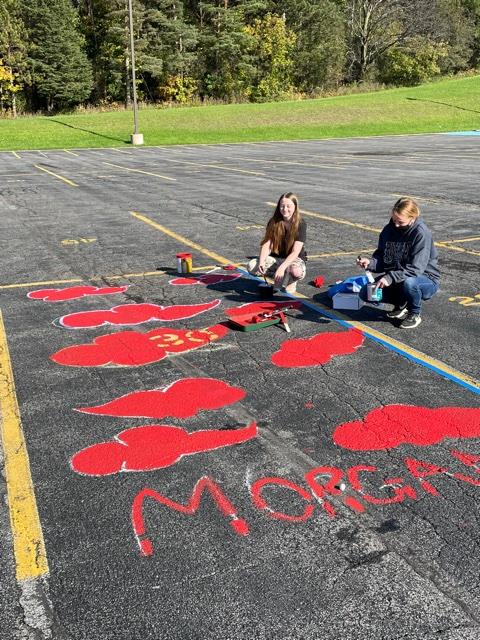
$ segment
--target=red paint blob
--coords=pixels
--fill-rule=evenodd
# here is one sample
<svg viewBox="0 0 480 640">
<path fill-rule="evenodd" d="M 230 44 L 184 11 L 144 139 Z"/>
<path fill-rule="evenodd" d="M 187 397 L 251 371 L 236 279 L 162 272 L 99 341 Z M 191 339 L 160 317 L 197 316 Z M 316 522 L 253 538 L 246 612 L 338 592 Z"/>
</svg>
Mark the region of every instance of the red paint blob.
<svg viewBox="0 0 480 640">
<path fill-rule="evenodd" d="M 410 444 L 420 446 L 426 446 L 438 443 L 447 438 L 460 439 L 480 437 L 480 408 L 470 408 L 443 407 L 434 409 L 407 405 L 390 405 L 383 407 L 379 407 L 368 413 L 362 421 L 354 421 L 342 424 L 337 427 L 333 435 L 334 442 L 344 448 L 352 450 L 378 450 L 394 448 L 402 444 Z"/>
<path fill-rule="evenodd" d="M 106 287 L 100 288 L 92 286 L 79 286 L 62 289 L 43 289 L 32 291 L 27 294 L 27 298 L 42 300 L 48 302 L 53 302 L 77 299 L 88 296 L 99 295 L 108 295 L 125 292 L 128 289 L 129 285 L 118 287 Z"/>
<path fill-rule="evenodd" d="M 320 288 L 325 284 L 325 278 L 322 276 L 316 276 L 312 281 L 313 286 Z"/>
<path fill-rule="evenodd" d="M 196 330 L 183 330 L 172 328 L 162 328 L 153 330 L 144 334 L 134 331 L 126 331 L 100 336 L 94 339 L 92 343 L 75 345 L 62 349 L 50 356 L 51 360 L 59 364 L 70 366 L 103 366 L 107 365 L 126 366 L 138 366 L 160 361 L 165 358 L 168 354 L 183 353 L 199 348 L 226 335 L 228 328 L 220 323 L 204 329 Z"/>
<path fill-rule="evenodd" d="M 92 414 L 122 417 L 139 417 L 164 418 L 168 416 L 181 419 L 191 417 L 204 410 L 213 410 L 242 400 L 246 395 L 244 390 L 230 385 L 220 380 L 209 378 L 184 378 L 162 388 L 153 390 L 134 392 L 123 396 L 101 405 L 79 409 L 79 411 Z"/>
<path fill-rule="evenodd" d="M 71 466 L 74 471 L 86 475 L 102 476 L 124 471 L 147 471 L 163 468 L 172 465 L 185 455 L 208 451 L 245 442 L 257 436 L 257 426 L 254 422 L 245 427 L 233 430 L 212 430 L 189 433 L 180 427 L 165 425 L 146 425 L 125 430 L 116 436 L 116 442 L 95 444 L 75 454 L 71 460 Z"/>
<path fill-rule="evenodd" d="M 178 305 L 166 306 L 151 304 L 134 304 L 120 305 L 108 310 L 99 310 L 75 313 L 64 316 L 59 319 L 60 325 L 70 328 L 93 328 L 108 324 L 115 325 L 134 325 L 152 321 L 158 321 L 163 322 L 184 319 L 188 319 L 215 308 L 221 303 L 220 298 L 207 303 L 191 305 Z"/>
<path fill-rule="evenodd" d="M 363 334 L 354 328 L 347 331 L 334 333 L 328 332 L 318 334 L 310 338 L 302 339 L 295 339 L 284 341 L 279 350 L 272 355 L 272 362 L 277 366 L 286 368 L 307 367 L 317 366 L 325 364 L 334 356 L 351 354 L 363 344 L 364 340 Z"/>
</svg>

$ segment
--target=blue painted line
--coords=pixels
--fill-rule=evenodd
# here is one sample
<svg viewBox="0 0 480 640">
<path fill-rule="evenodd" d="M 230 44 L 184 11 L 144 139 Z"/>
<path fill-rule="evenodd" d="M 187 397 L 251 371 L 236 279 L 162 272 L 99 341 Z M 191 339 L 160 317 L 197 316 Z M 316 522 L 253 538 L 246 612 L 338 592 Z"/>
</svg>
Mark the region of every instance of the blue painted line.
<svg viewBox="0 0 480 640">
<path fill-rule="evenodd" d="M 282 292 L 283 296 L 302 302 L 302 304 L 319 314 L 324 316 L 332 320 L 338 324 L 349 329 L 353 328 L 359 330 L 368 338 L 415 363 L 420 365 L 463 387 L 480 396 L 480 388 L 459 377 L 449 373 L 434 365 L 425 361 L 402 349 L 392 344 L 386 339 L 384 340 L 374 335 L 367 333 L 356 327 L 349 322 L 341 319 L 323 309 L 319 309 L 317 305 L 306 300 L 295 296 L 286 292 Z M 262 279 L 252 275 L 243 269 L 239 269 L 250 279 L 263 283 Z"/>
<path fill-rule="evenodd" d="M 471 130 L 469 131 L 448 132 L 447 132 L 443 135 L 458 136 L 480 136 L 480 130 Z"/>
</svg>

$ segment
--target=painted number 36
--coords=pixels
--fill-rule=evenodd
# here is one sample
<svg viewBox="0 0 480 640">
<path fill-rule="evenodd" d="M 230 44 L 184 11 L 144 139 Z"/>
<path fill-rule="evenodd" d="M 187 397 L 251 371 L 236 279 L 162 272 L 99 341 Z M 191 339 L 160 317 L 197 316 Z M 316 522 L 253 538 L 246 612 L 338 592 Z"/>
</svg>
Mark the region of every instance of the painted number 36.
<svg viewBox="0 0 480 640">
<path fill-rule="evenodd" d="M 458 301 L 459 304 L 463 306 L 480 306 L 480 293 L 478 294 L 477 294 L 473 297 L 465 296 L 453 297 L 449 298 L 449 301 Z"/>
</svg>

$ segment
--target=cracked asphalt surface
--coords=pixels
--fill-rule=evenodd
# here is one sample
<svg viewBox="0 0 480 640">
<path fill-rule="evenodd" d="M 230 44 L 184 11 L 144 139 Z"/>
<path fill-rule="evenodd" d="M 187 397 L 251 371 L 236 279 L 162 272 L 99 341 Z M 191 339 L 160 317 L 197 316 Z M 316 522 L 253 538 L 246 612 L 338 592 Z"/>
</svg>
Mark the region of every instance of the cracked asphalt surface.
<svg viewBox="0 0 480 640">
<path fill-rule="evenodd" d="M 130 303 L 191 304 L 222 298 L 222 306 L 192 319 L 166 324 L 177 328 L 202 328 L 224 320 L 223 309 L 256 300 L 256 281 L 247 278 L 205 287 L 173 287 L 176 252 L 189 250 L 179 235 L 200 246 L 192 251 L 195 269 L 218 264 L 202 248 L 236 264 L 255 254 L 273 203 L 283 191 L 296 191 L 308 225 L 308 272 L 298 291 L 320 305 L 330 306 L 324 290 L 308 284 L 318 274 L 329 283 L 357 273 L 355 256 L 372 251 L 394 201 L 401 195 L 415 196 L 440 248 L 441 291 L 425 305 L 422 324 L 415 331 L 401 331 L 372 306 L 344 315 L 451 367 L 467 378 L 478 379 L 480 230 L 478 196 L 479 137 L 440 135 L 275 143 L 0 153 L 0 230 L 3 241 L 0 302 L 49 568 L 48 575 L 17 583 L 5 477 L 1 479 L 0 535 L 0 640 L 57 638 L 63 640 L 242 640 L 364 640 L 474 640 L 480 633 L 478 467 L 464 465 L 451 451 L 480 456 L 479 439 L 450 439 L 428 447 L 405 445 L 382 451 L 350 451 L 333 444 L 332 433 L 338 424 L 361 419 L 376 407 L 394 404 L 480 408 L 478 393 L 367 338 L 355 354 L 337 357 L 322 366 L 300 370 L 274 367 L 270 358 L 286 338 L 346 330 L 335 320 L 309 307 L 291 315 L 291 337 L 276 326 L 249 333 L 231 331 L 223 338 L 197 350 L 137 368 L 90 368 L 61 366 L 48 359 L 55 351 L 119 330 L 113 326 L 69 331 L 53 322 L 64 314 Z M 163 422 L 187 429 L 237 428 L 256 419 L 259 436 L 244 444 L 185 457 L 170 468 L 89 478 L 72 472 L 68 460 L 78 451 L 133 426 Z M 78 413 L 74 408 L 100 404 L 134 391 L 154 389 L 184 377 L 217 377 L 248 392 L 243 402 L 183 420 L 119 418 Z M 186 505 L 197 480 L 206 475 L 215 482 L 249 526 L 249 535 L 239 536 L 206 492 L 196 514 L 188 515 L 154 502 L 144 503 L 145 526 L 154 554 L 142 557 L 131 524 L 132 501 L 145 487 Z M 125 293 L 52 303 L 27 299 L 27 292 L 42 288 L 80 285 L 131 285 Z M 363 498 L 347 481 L 346 470 L 359 464 L 377 469 L 361 474 L 365 494 L 388 499 L 402 483 L 414 487 L 417 496 L 386 504 L 366 503 L 364 513 L 348 507 L 345 498 Z M 307 473 L 320 467 L 342 470 L 345 486 L 327 497 L 336 515 L 330 518 L 321 499 L 305 498 Z M 435 492 L 406 470 L 408 457 L 449 470 L 428 479 Z M 252 497 L 253 486 L 263 478 L 275 478 L 263 488 L 264 509 Z M 169 235 L 131 215 L 133 210 L 177 235 Z M 144 332 L 163 325 L 149 322 L 134 329 Z"/>
</svg>

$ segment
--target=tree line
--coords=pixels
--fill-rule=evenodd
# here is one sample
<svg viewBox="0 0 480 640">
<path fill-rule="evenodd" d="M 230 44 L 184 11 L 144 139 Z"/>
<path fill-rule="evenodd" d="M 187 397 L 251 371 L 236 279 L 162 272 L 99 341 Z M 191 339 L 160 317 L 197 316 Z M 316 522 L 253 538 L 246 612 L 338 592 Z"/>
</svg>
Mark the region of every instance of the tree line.
<svg viewBox="0 0 480 640">
<path fill-rule="evenodd" d="M 375 82 L 391 85 L 413 85 L 437 77 L 480 67 L 480 0 L 131 0 L 133 6 L 137 88 L 140 99 L 146 102 L 190 103 L 206 100 L 256 102 L 277 100 L 296 95 L 313 96 L 353 84 Z M 131 63 L 128 0 L 0 0 L 0 112 L 14 114 L 18 112 L 52 112 L 72 109 L 78 105 L 130 104 L 131 96 Z"/>
</svg>

